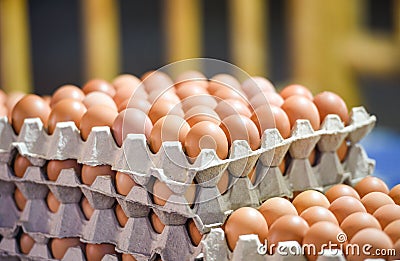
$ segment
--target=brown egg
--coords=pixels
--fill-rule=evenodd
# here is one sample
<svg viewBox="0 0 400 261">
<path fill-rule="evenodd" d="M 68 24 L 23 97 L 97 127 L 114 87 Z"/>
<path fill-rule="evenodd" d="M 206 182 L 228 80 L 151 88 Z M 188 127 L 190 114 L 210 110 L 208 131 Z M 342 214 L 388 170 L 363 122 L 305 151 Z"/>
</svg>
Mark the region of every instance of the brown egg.
<svg viewBox="0 0 400 261">
<path fill-rule="evenodd" d="M 176 94 L 175 89 L 171 88 L 167 89 L 158 89 L 153 91 L 149 93 L 147 100 L 151 103 L 153 104 L 157 101 L 162 100 L 169 102 L 175 105 L 177 105 L 180 103 L 180 99 L 179 98 Z"/>
<path fill-rule="evenodd" d="M 325 117 L 329 114 L 337 114 L 345 124 L 349 122 L 349 116 L 347 106 L 343 99 L 338 95 L 332 92 L 326 91 L 316 95 L 314 98 L 314 103 L 317 107 L 319 112 L 321 123 L 324 121 Z"/>
<path fill-rule="evenodd" d="M 395 251 L 395 255 L 394 255 L 390 257 L 389 256 L 389 260 L 400 260 L 400 240 L 397 240 L 393 247 L 393 248 Z"/>
<path fill-rule="evenodd" d="M 389 195 L 394 201 L 397 205 L 400 205 L 400 184 L 398 185 L 397 185 L 390 190 Z"/>
<path fill-rule="evenodd" d="M 333 201 L 330 206 L 329 209 L 335 216 L 340 225 L 344 219 L 348 216 L 353 213 L 360 212 L 366 212 L 365 208 L 359 200 L 351 196 L 341 196 L 341 197 Z"/>
<path fill-rule="evenodd" d="M 273 105 L 279 107 L 280 107 L 283 105 L 284 101 L 284 99 L 278 94 L 274 92 L 261 92 L 251 98 L 250 103 L 253 109 L 255 109 L 261 106 L 266 105 Z"/>
<path fill-rule="evenodd" d="M 98 244 L 93 244 L 87 243 L 86 246 L 86 260 L 89 261 L 101 261 L 103 257 L 107 254 L 113 255 L 111 254 L 116 254 L 115 247 L 114 245 L 110 244 L 104 244 L 106 243 Z"/>
<path fill-rule="evenodd" d="M 372 228 L 381 229 L 381 227 L 378 221 L 371 214 L 363 212 L 356 212 L 346 217 L 343 221 L 340 226 L 347 236 L 348 240 L 351 240 L 353 237 L 357 232 L 366 228 Z"/>
<path fill-rule="evenodd" d="M 292 96 L 298 95 L 303 96 L 312 101 L 313 100 L 313 96 L 309 89 L 301 85 L 296 84 L 292 84 L 287 86 L 280 91 L 280 96 L 281 94 L 282 98 L 286 100 L 288 98 Z"/>
<path fill-rule="evenodd" d="M 248 118 L 244 116 L 236 114 L 237 115 L 232 115 L 227 117 L 221 122 L 220 127 L 225 133 L 225 134 L 228 139 L 229 146 L 236 140 L 243 140 L 247 141 L 251 149 L 255 150 L 259 148 L 261 142 L 259 133 L 257 127 L 254 122 L 253 122 Z"/>
<path fill-rule="evenodd" d="M 16 91 L 15 91 L 8 94 L 7 99 L 5 103 L 5 105 L 8 111 L 8 115 L 9 121 L 11 121 L 12 115 L 11 116 L 14 107 L 26 94 L 22 92 Z"/>
<path fill-rule="evenodd" d="M 146 90 L 148 94 L 155 90 L 160 90 L 160 89 L 164 90 L 173 87 L 173 82 L 171 78 L 165 73 L 161 71 L 150 71 L 142 75 L 141 79 L 145 87 L 145 91 Z"/>
<path fill-rule="evenodd" d="M 102 92 L 95 91 L 88 94 L 86 96 L 82 102 L 86 107 L 88 109 L 91 107 L 98 105 L 106 106 L 113 109 L 117 111 L 117 106 L 112 98 L 108 95 Z"/>
<path fill-rule="evenodd" d="M 94 211 L 94 207 L 93 209 L 89 202 L 87 198 L 85 197 L 84 196 L 81 202 L 81 205 L 82 211 L 87 220 L 89 220 L 91 217 Z"/>
<path fill-rule="evenodd" d="M 137 259 L 132 255 L 123 253 L 122 256 L 122 261 L 137 261 Z"/>
<path fill-rule="evenodd" d="M 51 110 L 49 105 L 39 96 L 32 94 L 30 94 L 25 96 L 16 103 L 12 111 L 12 125 L 14 129 L 17 134 L 20 132 L 25 119 L 30 118 L 38 118 L 42 121 L 44 126 L 47 127 L 48 119 Z"/>
<path fill-rule="evenodd" d="M 297 215 L 297 211 L 296 209 L 289 200 L 282 198 L 278 197 L 274 197 L 269 199 L 262 204 L 258 210 L 264 217 L 269 227 L 279 218 L 285 215 Z"/>
<path fill-rule="evenodd" d="M 337 225 L 339 225 L 334 214 L 327 209 L 323 207 L 318 206 L 315 206 L 308 208 L 301 213 L 300 217 L 301 217 L 307 222 L 309 226 L 311 226 L 316 223 L 322 221 L 326 221 L 331 222 Z"/>
<path fill-rule="evenodd" d="M 20 190 L 16 187 L 14 193 L 14 200 L 16 205 L 18 209 L 18 210 L 23 211 L 25 207 L 27 200 Z"/>
<path fill-rule="evenodd" d="M 330 202 L 332 202 L 338 198 L 342 197 L 343 196 L 351 196 L 359 200 L 360 200 L 360 197 L 355 189 L 350 186 L 343 184 L 337 184 L 328 189 L 325 193 L 325 195 Z"/>
<path fill-rule="evenodd" d="M 400 240 L 400 219 L 397 219 L 389 224 L 384 228 L 384 232 L 391 238 L 392 242 L 398 242 L 396 241 Z"/>
<path fill-rule="evenodd" d="M 189 132 L 190 128 L 189 124 L 182 118 L 176 115 L 168 115 L 159 119 L 154 125 L 150 136 L 149 143 L 151 150 L 155 153 L 157 153 L 161 147 L 164 141 L 178 141 L 184 144 L 188 132 Z"/>
<path fill-rule="evenodd" d="M 153 228 L 156 233 L 161 234 L 165 226 L 161 221 L 157 215 L 153 212 L 150 215 L 150 220 Z"/>
<path fill-rule="evenodd" d="M 176 115 L 182 117 L 184 116 L 183 113 L 182 109 L 177 106 L 169 101 L 161 99 L 159 99 L 153 103 L 148 113 L 148 115 L 153 124 L 155 124 L 158 120 L 164 116 L 169 115 Z"/>
<path fill-rule="evenodd" d="M 222 90 L 230 90 L 234 89 L 237 90 L 241 90 L 241 87 L 239 82 L 232 76 L 228 74 L 217 74 L 211 78 L 208 85 L 208 89 L 209 93 L 214 95 L 217 91 Z"/>
<path fill-rule="evenodd" d="M 219 102 L 217 106 L 215 107 L 215 111 L 218 115 L 220 119 L 223 119 L 231 115 L 238 114 L 242 115 L 249 118 L 251 117 L 251 112 L 247 105 L 242 102 L 238 100 L 231 99 L 227 99 Z"/>
<path fill-rule="evenodd" d="M 198 123 L 204 121 L 209 121 L 219 125 L 221 121 L 220 118 L 216 112 L 211 108 L 207 106 L 203 105 L 197 105 L 199 106 L 195 106 L 190 109 L 185 113 L 184 118 L 190 126 L 193 126 Z"/>
<path fill-rule="evenodd" d="M 82 117 L 86 111 L 84 104 L 79 101 L 71 99 L 63 99 L 56 104 L 53 108 L 48 118 L 48 130 L 49 134 L 53 134 L 54 131 L 58 122 L 62 122 L 73 121 L 76 126 L 80 126 L 80 122 Z"/>
<path fill-rule="evenodd" d="M 229 188 L 229 171 L 227 170 L 225 170 L 223 174 L 222 174 L 220 179 L 217 185 L 218 191 L 219 189 L 220 194 L 224 194 Z"/>
<path fill-rule="evenodd" d="M 60 204 L 60 203 L 53 193 L 50 190 L 46 198 L 46 202 L 49 209 L 52 213 L 56 213 L 58 211 Z"/>
<path fill-rule="evenodd" d="M 379 255 L 380 251 L 384 250 L 385 252 L 389 249 L 393 248 L 393 244 L 388 236 L 384 232 L 379 229 L 373 228 L 366 228 L 356 233 L 350 241 L 350 244 L 355 244 L 360 245 L 360 253 L 354 255 L 351 253 L 347 256 L 347 260 L 352 261 L 362 261 L 368 258 L 381 258 L 386 259 L 386 256 Z M 369 252 L 369 256 L 365 251 L 361 251 L 361 250 L 365 250 Z M 365 245 L 369 245 L 367 249 L 365 249 Z"/>
<path fill-rule="evenodd" d="M 315 206 L 320 206 L 325 208 L 329 208 L 329 202 L 327 198 L 321 193 L 317 191 L 313 190 L 306 190 L 295 197 L 292 203 L 296 209 L 299 215 L 305 210 L 310 207 Z"/>
<path fill-rule="evenodd" d="M 23 254 L 28 255 L 32 248 L 35 243 L 34 239 L 32 237 L 25 233 L 22 233 L 20 239 L 19 244 L 20 242 L 20 249 Z"/>
<path fill-rule="evenodd" d="M 169 198 L 173 193 L 166 184 L 162 182 L 157 179 L 154 183 L 153 188 L 153 200 L 155 204 L 159 205 L 164 206 Z M 193 204 L 195 198 L 196 192 L 196 186 L 193 182 L 193 184 L 189 185 L 184 195 L 184 196 L 189 204 L 189 205 Z"/>
<path fill-rule="evenodd" d="M 56 181 L 62 169 L 69 169 L 73 168 L 78 178 L 79 176 L 80 178 L 81 170 L 81 165 L 74 159 L 71 159 L 67 160 L 52 160 L 48 161 L 46 169 L 48 178 L 51 181 Z"/>
<path fill-rule="evenodd" d="M 115 95 L 113 98 L 114 101 L 117 106 L 117 107 L 124 101 L 131 98 L 134 95 L 136 86 L 127 85 L 123 85 L 125 86 L 122 86 L 117 90 Z M 147 96 L 143 98 L 147 98 Z"/>
<path fill-rule="evenodd" d="M 124 140 L 128 134 L 144 134 L 146 137 L 146 139 L 149 139 L 153 126 L 152 122 L 150 120 L 144 112 L 140 110 L 133 108 L 129 108 L 120 112 L 114 121 L 112 128 L 113 135 L 115 139 L 118 146 L 122 146 Z"/>
<path fill-rule="evenodd" d="M 118 75 L 117 77 L 113 79 L 112 84 L 116 90 L 117 90 L 124 86 L 131 86 L 135 88 L 141 84 L 141 83 L 140 79 L 133 75 L 129 74 L 121 74 L 123 75 Z"/>
<path fill-rule="evenodd" d="M 193 126 L 187 134 L 185 144 L 184 144 L 187 155 L 194 160 L 200 153 L 202 149 L 215 149 L 217 156 L 221 159 L 225 159 L 228 155 L 228 141 L 223 130 L 217 125 L 211 122 L 207 121 L 203 121 Z"/>
<path fill-rule="evenodd" d="M 100 79 L 93 79 L 89 81 L 82 87 L 83 92 L 87 95 L 89 93 L 97 91 L 102 92 L 112 97 L 114 96 L 116 91 L 115 90 L 113 86 L 108 82 L 104 80 Z"/>
<path fill-rule="evenodd" d="M 382 206 L 376 210 L 373 214 L 373 215 L 379 222 L 383 230 L 389 223 L 390 223 L 396 220 L 400 220 L 400 206 L 391 204 L 387 204 Z"/>
<path fill-rule="evenodd" d="M 187 83 L 195 83 L 200 86 L 204 88 L 207 88 L 208 86 L 208 79 L 201 73 L 197 71 L 192 70 L 181 73 L 177 76 L 175 82 L 175 86 L 178 90 L 182 85 L 184 85 Z"/>
<path fill-rule="evenodd" d="M 198 246 L 202 238 L 202 234 L 200 232 L 197 228 L 192 218 L 188 222 L 188 223 L 187 227 L 190 238 L 193 245 Z"/>
<path fill-rule="evenodd" d="M 111 170 L 111 166 L 109 165 L 102 165 L 94 166 L 84 165 L 83 164 L 81 173 L 82 172 L 81 176 L 82 180 L 82 183 L 90 186 L 95 180 L 97 176 L 104 176 L 109 175 L 113 180 L 115 177 L 115 171 Z"/>
<path fill-rule="evenodd" d="M 203 95 L 208 94 L 207 90 L 203 87 L 195 82 L 189 82 L 187 83 L 182 83 L 178 89 L 176 91 L 177 96 L 182 100 L 183 100 L 191 96 Z"/>
<path fill-rule="evenodd" d="M 16 177 L 22 178 L 24 175 L 28 167 L 32 166 L 32 164 L 28 159 L 28 158 L 21 156 L 23 155 L 18 154 L 15 158 L 13 168 L 14 166 L 14 173 Z"/>
<path fill-rule="evenodd" d="M 117 192 L 120 194 L 125 196 L 128 195 L 132 188 L 132 187 L 137 185 L 135 181 L 127 174 L 120 172 L 116 172 L 115 180 L 115 184 Z"/>
<path fill-rule="evenodd" d="M 61 100 L 66 99 L 73 99 L 82 102 L 85 97 L 85 95 L 83 91 L 78 87 L 77 86 L 68 84 L 69 85 L 64 85 L 57 89 L 52 96 L 50 104 L 51 108 L 52 107 L 58 102 Z"/>
<path fill-rule="evenodd" d="M 311 166 L 315 166 L 318 162 L 317 161 L 317 149 L 313 149 L 310 154 L 308 158 Z"/>
<path fill-rule="evenodd" d="M 123 227 L 127 224 L 128 218 L 122 208 L 121 205 L 117 204 L 115 207 L 115 212 L 118 222 L 122 228 Z"/>
<path fill-rule="evenodd" d="M 132 99 L 127 99 L 120 104 L 119 104 L 118 108 L 118 112 L 120 112 L 128 108 L 135 108 L 140 110 L 147 114 L 151 106 L 151 105 L 147 100 L 139 98 L 134 98 Z"/>
<path fill-rule="evenodd" d="M 309 226 L 305 220 L 301 217 L 297 215 L 286 215 L 279 218 L 269 227 L 267 241 L 268 239 L 268 244 L 273 244 L 277 245 L 279 242 L 290 241 L 296 241 L 301 244 L 304 236 L 308 230 Z"/>
<path fill-rule="evenodd" d="M 50 246 L 53 258 L 58 259 L 62 259 L 65 254 L 69 248 L 78 246 L 82 248 L 83 250 L 84 245 L 79 239 L 78 237 L 73 237 L 71 238 L 53 238 L 51 241 Z"/>
<path fill-rule="evenodd" d="M 395 204 L 393 200 L 386 194 L 381 192 L 373 192 L 369 193 L 363 197 L 362 196 L 361 202 L 364 206 L 366 209 L 368 213 L 372 214 L 379 208 L 385 205 L 390 204 Z"/>
<path fill-rule="evenodd" d="M 42 99 L 49 105 L 50 105 L 52 97 L 53 96 L 48 95 L 44 95 L 43 97 L 42 95 Z"/>
<path fill-rule="evenodd" d="M 289 119 L 285 111 L 280 108 L 276 106 L 270 105 L 272 106 L 262 106 L 257 108 L 253 113 L 250 119 L 255 123 L 259 130 L 260 136 L 264 133 L 266 129 L 277 128 L 283 138 L 285 139 L 289 137 L 291 128 L 290 124 Z"/>
<path fill-rule="evenodd" d="M 81 136 L 83 140 L 87 140 L 91 132 L 93 127 L 100 126 L 107 126 L 111 128 L 115 119 L 118 115 L 117 111 L 106 106 L 100 105 L 96 105 L 88 109 L 81 119 L 79 128 L 81 132 Z"/>
<path fill-rule="evenodd" d="M 241 86 L 242 89 L 249 99 L 250 99 L 256 95 L 261 92 L 276 92 L 275 88 L 271 82 L 267 79 L 263 77 L 255 76 L 253 76 L 243 82 Z"/>
<path fill-rule="evenodd" d="M 223 89 L 225 88 L 218 90 L 215 92 L 214 92 L 213 96 L 215 96 L 217 100 L 223 100 L 230 99 L 237 100 L 245 104 L 247 104 L 249 103 L 246 97 L 242 93 L 235 89 Z"/>
<path fill-rule="evenodd" d="M 303 245 L 307 244 L 308 245 L 313 245 L 318 252 L 321 250 L 323 245 L 328 246 L 328 244 L 333 247 L 330 249 L 340 249 L 340 248 L 344 249 L 344 244 L 347 242 L 342 242 L 338 240 L 343 232 L 339 226 L 331 222 L 326 221 L 322 221 L 316 223 L 310 227 L 304 236 L 302 243 Z M 318 255 L 314 255 L 311 250 L 310 253 L 306 253 L 308 260 L 313 261 L 317 260 Z"/>
<path fill-rule="evenodd" d="M 264 243 L 267 238 L 268 232 L 268 226 L 262 214 L 255 209 L 250 207 L 243 207 L 236 210 L 230 215 L 225 224 L 224 231 L 225 229 L 225 236 L 230 250 L 233 251 L 235 247 L 240 235 L 257 234 L 260 242 Z"/>
<path fill-rule="evenodd" d="M 181 101 L 181 106 L 183 111 L 186 112 L 192 108 L 199 105 L 204 106 L 210 107 L 211 109 L 215 109 L 218 103 L 216 99 L 214 99 L 214 97 L 208 94 L 203 94 L 205 95 L 198 95 L 189 97 Z"/>
<path fill-rule="evenodd" d="M 367 194 L 371 192 L 382 192 L 388 195 L 389 191 L 389 190 L 386 184 L 380 179 L 376 177 L 370 176 L 368 176 L 364 178 L 354 186 L 355 189 L 358 193 L 361 198 L 362 198 Z"/>
<path fill-rule="evenodd" d="M 320 119 L 318 110 L 314 103 L 309 99 L 303 96 L 295 95 L 287 98 L 281 108 L 286 112 L 290 122 L 292 128 L 298 119 L 309 120 L 311 125 L 314 130 L 319 130 L 320 126 Z"/>
</svg>

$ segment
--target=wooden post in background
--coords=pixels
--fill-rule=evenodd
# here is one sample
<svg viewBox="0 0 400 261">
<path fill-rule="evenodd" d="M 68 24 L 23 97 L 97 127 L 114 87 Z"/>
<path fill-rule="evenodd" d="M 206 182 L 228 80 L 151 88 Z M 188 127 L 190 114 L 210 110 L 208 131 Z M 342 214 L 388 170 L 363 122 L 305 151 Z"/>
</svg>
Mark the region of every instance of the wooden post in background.
<svg viewBox="0 0 400 261">
<path fill-rule="evenodd" d="M 32 88 L 30 51 L 30 45 L 28 13 L 28 5 L 27 0 L 0 0 L 0 53 L 1 83 L 0 87 L 7 92 L 14 91 L 31 92 Z"/>
<path fill-rule="evenodd" d="M 267 1 L 263 0 L 233 0 L 228 1 L 230 10 L 230 19 L 231 51 L 233 63 L 251 75 L 267 76 L 267 59 L 268 45 L 266 40 L 267 36 Z"/>
<path fill-rule="evenodd" d="M 85 77 L 86 80 L 93 78 L 102 78 L 108 80 L 112 80 L 120 71 L 120 43 L 119 18 L 118 1 L 114 0 L 82 0 L 82 10 L 83 32 L 84 45 Z"/>
</svg>

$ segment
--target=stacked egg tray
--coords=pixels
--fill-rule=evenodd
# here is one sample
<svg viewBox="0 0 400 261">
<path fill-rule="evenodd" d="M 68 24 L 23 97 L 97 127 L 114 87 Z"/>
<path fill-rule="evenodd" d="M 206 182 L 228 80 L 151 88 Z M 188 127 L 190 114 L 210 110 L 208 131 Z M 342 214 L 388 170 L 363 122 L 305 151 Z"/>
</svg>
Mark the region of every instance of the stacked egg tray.
<svg viewBox="0 0 400 261">
<path fill-rule="evenodd" d="M 137 260 L 151 260 L 159 256 L 164 260 L 186 260 L 201 259 L 210 260 L 243 259 L 248 254 L 255 255 L 258 249 L 237 247 L 233 253 L 229 251 L 223 238 L 223 231 L 219 228 L 233 210 L 243 206 L 257 207 L 266 199 L 277 196 L 293 197 L 293 192 L 314 189 L 322 191 L 335 184 L 341 183 L 352 184 L 373 172 L 375 162 L 368 157 L 359 142 L 375 126 L 376 118 L 368 114 L 363 107 L 352 108 L 350 125 L 344 126 L 337 115 L 328 115 L 319 131 L 314 131 L 307 120 L 298 120 L 293 129 L 291 137 L 284 140 L 276 129 L 265 130 L 260 149 L 252 151 L 246 141 L 234 141 L 228 159 L 220 160 L 214 150 L 203 150 L 193 164 L 189 163 L 179 142 L 164 142 L 161 150 L 155 155 L 149 150 L 144 135 L 129 134 L 120 149 L 116 144 L 108 127 L 94 127 L 86 142 L 81 140 L 79 129 L 71 122 L 58 123 L 55 132 L 49 137 L 39 119 L 26 119 L 20 134 L 16 136 L 6 117 L 0 120 L 0 233 L 2 237 L 0 244 L 0 257 L 11 259 L 52 260 L 47 244 L 50 238 L 80 237 L 82 242 L 95 243 L 110 243 L 115 245 L 117 252 L 132 254 Z M 56 160 L 77 159 L 79 163 L 93 166 L 100 165 L 111 165 L 112 169 L 130 175 L 139 186 L 134 186 L 126 197 L 117 193 L 111 176 L 98 176 L 91 186 L 82 184 L 73 169 L 63 169 L 55 182 L 47 180 L 44 166 L 47 160 Z M 164 206 L 153 204 L 152 187 L 157 178 L 173 192 Z M 33 166 L 29 167 L 22 178 L 16 177 L 10 167 L 17 153 L 29 159 Z M 21 230 L 33 237 L 36 243 L 27 257 L 19 251 L 16 236 Z M 192 244 L 185 225 L 190 217 L 194 220 L 197 228 L 204 234 L 202 242 L 196 247 Z M 27 199 L 27 203 L 22 213 L 17 210 L 12 196 L 16 185 Z M 46 206 L 45 198 L 49 190 L 54 194 L 61 204 L 57 213 L 51 213 Z M 161 234 L 154 232 L 148 217 L 153 210 L 166 226 Z M 90 220 L 86 220 L 79 205 L 83 194 L 95 210 Z M 129 218 L 124 228 L 118 224 L 113 208 L 117 201 Z M 78 248 L 69 248 L 63 260 L 85 260 L 83 252 Z M 339 161 L 336 151 L 345 139 L 349 143 L 349 149 L 344 163 Z M 184 195 L 189 186 L 196 182 L 196 196 L 193 206 L 189 205 Z M 222 176 L 227 170 L 229 175 L 229 189 L 221 195 L 217 187 Z M 315 166 L 311 167 L 308 157 L 316 145 L 321 153 Z M 291 158 L 290 165 L 283 176 L 278 166 L 289 152 Z M 237 245 L 260 244 L 251 238 Z M 254 183 L 249 180 L 248 175 L 256 167 Z M 116 256 L 107 255 L 102 260 L 117 260 Z"/>
</svg>

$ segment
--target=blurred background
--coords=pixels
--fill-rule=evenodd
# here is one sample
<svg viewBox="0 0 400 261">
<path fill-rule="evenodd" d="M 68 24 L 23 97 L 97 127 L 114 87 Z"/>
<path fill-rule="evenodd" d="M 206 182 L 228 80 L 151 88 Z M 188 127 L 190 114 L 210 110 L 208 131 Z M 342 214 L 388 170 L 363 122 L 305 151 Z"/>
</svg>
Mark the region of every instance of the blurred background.
<svg viewBox="0 0 400 261">
<path fill-rule="evenodd" d="M 8 92 L 16 90 L 41 94 L 50 94 L 58 87 L 67 83 L 81 85 L 91 78 L 97 77 L 110 80 L 120 73 L 129 73 L 139 76 L 145 72 L 182 59 L 200 57 L 216 58 L 235 64 L 252 75 L 266 76 L 279 88 L 288 83 L 300 83 L 310 88 L 315 94 L 323 90 L 331 90 L 341 95 L 350 107 L 364 105 L 368 111 L 378 116 L 378 131 L 373 132 L 364 142 L 370 156 L 377 159 L 377 173 L 393 173 L 395 182 L 399 183 L 396 166 L 400 153 L 400 118 L 397 114 L 400 108 L 400 0 L 302 0 L 146 0 L 0 0 L 0 83 L 2 88 Z"/>
</svg>

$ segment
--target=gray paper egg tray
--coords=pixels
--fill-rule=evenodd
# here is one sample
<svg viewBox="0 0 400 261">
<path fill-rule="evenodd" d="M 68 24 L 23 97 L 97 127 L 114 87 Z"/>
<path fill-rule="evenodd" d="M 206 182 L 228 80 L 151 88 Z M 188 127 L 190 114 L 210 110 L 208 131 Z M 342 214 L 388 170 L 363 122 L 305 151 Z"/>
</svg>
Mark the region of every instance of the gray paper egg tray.
<svg viewBox="0 0 400 261">
<path fill-rule="evenodd" d="M 323 124 L 321 130 L 314 132 L 308 121 L 299 120 L 292 131 L 292 135 L 289 139 L 283 140 L 276 129 L 268 130 L 263 135 L 261 149 L 252 152 L 245 141 L 235 141 L 231 149 L 229 159 L 220 160 L 212 150 L 203 150 L 193 165 L 189 163 L 178 142 L 164 142 L 163 147 L 158 154 L 154 155 L 149 150 L 143 135 L 128 135 L 121 149 L 117 147 L 108 127 L 94 127 L 86 143 L 81 140 L 78 129 L 73 123 L 59 123 L 54 134 L 50 136 L 44 132 L 41 122 L 37 119 L 27 119 L 19 136 L 15 136 L 6 118 L 0 119 L 0 161 L 2 162 L 0 176 L 1 184 L 16 184 L 29 201 L 22 214 L 17 211 L 14 205 L 13 215 L 1 225 L 4 238 L 19 223 L 26 232 L 37 233 L 51 237 L 81 236 L 83 242 L 109 242 L 115 244 L 119 251 L 132 253 L 139 259 L 146 259 L 158 253 L 165 259 L 172 258 L 174 253 L 179 256 L 195 256 L 202 251 L 202 247 L 193 247 L 188 238 L 184 225 L 188 218 L 193 218 L 198 229 L 205 233 L 222 224 L 231 211 L 242 206 L 257 206 L 263 201 L 274 196 L 284 196 L 291 197 L 293 191 L 300 191 L 311 188 L 321 190 L 334 184 L 345 182 L 352 183 L 373 172 L 374 161 L 369 159 L 361 146 L 357 144 L 374 126 L 376 118 L 368 114 L 363 107 L 352 109 L 351 118 L 353 122 L 345 128 L 336 115 L 329 116 Z M 41 168 L 49 158 L 61 160 L 75 158 L 83 164 L 92 165 L 110 164 L 116 170 L 129 174 L 139 186 L 135 186 L 126 198 L 116 193 L 110 177 L 99 176 L 91 187 L 81 184 L 72 170 L 63 170 L 56 182 L 47 181 Z M 174 193 L 164 207 L 152 203 L 151 196 L 152 186 L 156 178 L 166 184 Z M 28 158 L 35 167 L 29 167 L 22 179 L 16 178 L 10 171 L 8 165 L 16 151 Z M 48 212 L 44 199 L 49 188 L 62 203 L 56 215 Z M 151 208 L 167 226 L 161 235 L 154 233 L 147 216 Z M 82 193 L 87 197 L 91 205 L 96 209 L 90 221 L 85 220 L 78 205 Z M 119 227 L 114 214 L 111 208 L 116 200 L 120 203 L 129 220 L 124 228 Z M 198 185 L 194 207 L 190 209 L 183 195 L 194 179 Z M 335 152 L 345 138 L 351 143 L 345 163 L 340 163 Z M 230 181 L 229 190 L 221 196 L 216 186 L 225 170 L 229 171 Z M 317 144 L 321 154 L 318 164 L 314 167 L 309 166 L 308 156 Z M 291 156 L 290 166 L 283 176 L 278 167 L 287 153 Z M 256 166 L 256 177 L 253 185 L 247 175 Z M 135 238 L 135 233 L 143 235 L 140 239 Z"/>
</svg>

